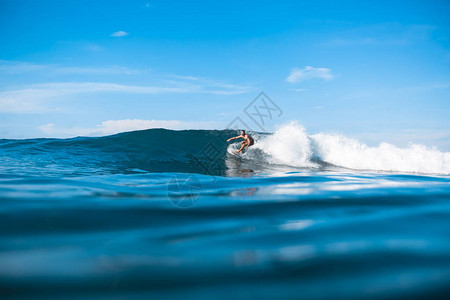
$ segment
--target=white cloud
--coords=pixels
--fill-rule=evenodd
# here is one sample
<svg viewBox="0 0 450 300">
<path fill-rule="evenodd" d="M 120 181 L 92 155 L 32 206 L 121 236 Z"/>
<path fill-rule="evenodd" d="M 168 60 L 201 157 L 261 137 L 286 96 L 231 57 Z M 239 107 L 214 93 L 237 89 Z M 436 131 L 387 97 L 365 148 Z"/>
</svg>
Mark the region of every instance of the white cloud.
<svg viewBox="0 0 450 300">
<path fill-rule="evenodd" d="M 146 72 L 146 70 L 139 70 L 118 66 L 96 67 L 70 66 L 62 66 L 54 64 L 38 64 L 25 62 L 11 61 L 0 60 L 0 72 L 4 72 L 12 74 L 16 74 L 30 72 L 45 72 L 47 75 L 50 74 L 58 75 L 63 74 L 77 74 L 100 75 L 117 75 L 121 74 L 130 75 L 134 75 L 141 74 Z"/>
<path fill-rule="evenodd" d="M 19 113 L 37 113 L 56 110 L 53 108 L 49 108 L 47 104 L 49 101 L 83 93 L 102 93 L 113 92 L 118 93 L 141 94 L 183 93 L 198 93 L 224 95 L 233 95 L 247 92 L 248 88 L 244 87 L 214 82 L 209 85 L 205 83 L 193 84 L 181 82 L 172 82 L 170 86 L 145 86 L 127 85 L 111 83 L 85 82 L 66 82 L 62 83 L 51 83 L 31 85 L 22 89 L 0 92 L 0 112 Z"/>
<path fill-rule="evenodd" d="M 315 68 L 310 66 L 306 66 L 302 69 L 298 69 L 298 68 L 293 69 L 289 76 L 285 80 L 290 83 L 294 83 L 303 81 L 311 79 L 322 79 L 328 81 L 334 79 L 334 75 L 332 74 L 330 69 L 326 68 Z"/>
<path fill-rule="evenodd" d="M 162 128 L 178 130 L 183 129 L 211 129 L 220 127 L 220 123 L 210 122 L 195 122 L 172 120 L 153 120 L 131 119 L 126 119 L 122 120 L 111 120 L 105 121 L 96 126 L 91 128 L 85 127 L 73 127 L 69 128 L 57 127 L 52 123 L 42 125 L 37 128 L 48 136 L 57 137 L 91 136 L 100 136 L 113 134 L 122 132 L 155 128 Z"/>
<path fill-rule="evenodd" d="M 112 37 L 121 37 L 129 35 L 129 33 L 124 31 L 118 31 L 117 32 L 113 32 L 113 33 L 109 35 Z"/>
<path fill-rule="evenodd" d="M 307 89 L 301 88 L 297 89 L 290 89 L 293 91 L 299 92 L 303 92 L 307 91 Z"/>
</svg>

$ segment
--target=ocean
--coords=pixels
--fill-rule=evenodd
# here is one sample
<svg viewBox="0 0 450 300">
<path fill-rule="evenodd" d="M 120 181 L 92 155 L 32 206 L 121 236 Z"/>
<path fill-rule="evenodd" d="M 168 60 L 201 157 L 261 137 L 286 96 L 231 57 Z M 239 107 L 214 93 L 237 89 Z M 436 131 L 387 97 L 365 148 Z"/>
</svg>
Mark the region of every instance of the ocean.
<svg viewBox="0 0 450 300">
<path fill-rule="evenodd" d="M 273 133 L 251 133 L 256 143 L 240 156 L 232 155 L 238 145 L 225 142 L 238 133 L 233 130 L 181 130 L 150 129 L 99 137 L 82 137 L 63 139 L 0 140 L 0 297 L 7 299 L 450 299 L 450 153 L 419 145 L 402 148 L 385 143 L 372 148 L 345 136 L 329 134 L 308 135 L 300 124 L 287 124 Z"/>
</svg>

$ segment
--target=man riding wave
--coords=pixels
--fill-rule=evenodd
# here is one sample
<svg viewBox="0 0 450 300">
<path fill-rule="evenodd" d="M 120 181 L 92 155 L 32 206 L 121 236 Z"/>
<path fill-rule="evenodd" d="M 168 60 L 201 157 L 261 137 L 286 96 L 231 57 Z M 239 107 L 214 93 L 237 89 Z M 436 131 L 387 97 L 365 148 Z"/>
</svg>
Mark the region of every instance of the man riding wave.
<svg viewBox="0 0 450 300">
<path fill-rule="evenodd" d="M 240 149 L 235 151 L 237 153 L 238 153 L 242 152 L 244 148 L 247 149 L 248 149 L 248 147 L 253 145 L 254 143 L 254 139 L 247 134 L 246 134 L 245 130 L 241 130 L 241 135 L 228 139 L 227 142 L 231 141 L 232 140 L 241 138 L 245 140 L 241 142 L 241 147 Z"/>
</svg>

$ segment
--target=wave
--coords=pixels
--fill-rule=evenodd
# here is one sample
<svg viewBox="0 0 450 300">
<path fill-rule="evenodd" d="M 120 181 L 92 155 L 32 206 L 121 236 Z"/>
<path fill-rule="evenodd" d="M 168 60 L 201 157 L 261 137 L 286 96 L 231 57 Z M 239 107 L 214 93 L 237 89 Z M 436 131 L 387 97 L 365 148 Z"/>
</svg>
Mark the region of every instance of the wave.
<svg viewBox="0 0 450 300">
<path fill-rule="evenodd" d="M 237 158 L 227 153 L 239 146 L 239 142 L 230 145 L 225 141 L 238 133 L 233 130 L 186 130 L 176 131 L 164 129 L 152 129 L 122 133 L 103 137 L 82 137 L 67 139 L 0 140 L 0 155 L 5 158 L 0 166 L 2 173 L 39 173 L 72 175 L 149 172 L 184 172 L 217 175 L 233 175 L 245 170 L 255 170 L 264 172 L 272 170 L 283 171 L 299 168 L 326 170 L 337 168 L 365 170 L 440 174 L 450 174 L 450 153 L 441 151 L 421 145 L 411 145 L 405 149 L 383 142 L 378 147 L 370 147 L 356 140 L 344 136 L 323 133 L 308 135 L 304 127 L 295 121 L 281 126 L 275 133 L 251 133 L 255 139 L 255 145 L 249 148 L 241 158 Z"/>
<path fill-rule="evenodd" d="M 412 144 L 406 148 L 400 148 L 394 145 L 382 142 L 378 147 L 370 147 L 354 139 L 340 135 L 321 133 L 313 135 L 308 135 L 304 127 L 296 122 L 292 122 L 281 127 L 273 134 L 261 139 L 255 144 L 255 148 L 268 155 L 268 162 L 298 167 L 315 167 L 324 163 L 346 168 L 360 170 L 369 170 L 399 172 L 450 174 L 450 152 L 441 152 L 436 149 L 421 145 Z"/>
<path fill-rule="evenodd" d="M 118 173 L 134 173 L 142 171 L 157 172 L 178 172 L 201 173 L 221 175 L 217 172 L 212 172 L 212 161 L 215 168 L 225 171 L 226 139 L 236 135 L 235 130 L 184 130 L 178 131 L 163 129 L 149 129 L 139 131 L 127 132 L 101 137 L 81 137 L 66 139 L 0 140 L 0 155 L 6 158 L 0 168 L 3 172 L 12 173 L 47 173 L 70 175 L 103 174 Z"/>
</svg>

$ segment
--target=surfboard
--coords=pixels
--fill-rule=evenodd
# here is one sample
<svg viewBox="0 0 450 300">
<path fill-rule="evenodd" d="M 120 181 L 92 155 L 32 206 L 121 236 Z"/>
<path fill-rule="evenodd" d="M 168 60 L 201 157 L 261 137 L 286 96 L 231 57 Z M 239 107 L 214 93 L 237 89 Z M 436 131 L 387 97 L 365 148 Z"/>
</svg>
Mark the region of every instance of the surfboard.
<svg viewBox="0 0 450 300">
<path fill-rule="evenodd" d="M 238 153 L 237 153 L 233 151 L 231 154 L 234 156 L 238 157 L 242 157 L 243 153 L 242 152 Z"/>
<path fill-rule="evenodd" d="M 244 154 L 243 152 L 237 153 L 235 151 L 239 150 L 240 146 L 240 144 L 238 143 L 234 143 L 236 144 L 232 144 L 228 146 L 227 151 L 230 154 L 236 157 L 242 157 L 243 153 Z"/>
</svg>

